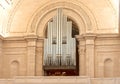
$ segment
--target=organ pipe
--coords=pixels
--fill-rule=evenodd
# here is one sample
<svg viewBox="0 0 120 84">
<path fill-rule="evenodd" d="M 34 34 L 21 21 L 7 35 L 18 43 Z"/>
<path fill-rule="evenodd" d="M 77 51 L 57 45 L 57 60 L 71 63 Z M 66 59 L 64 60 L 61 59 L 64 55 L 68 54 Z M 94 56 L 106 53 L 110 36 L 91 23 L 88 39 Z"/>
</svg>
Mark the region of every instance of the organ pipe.
<svg viewBox="0 0 120 84">
<path fill-rule="evenodd" d="M 67 21 L 67 16 L 63 15 L 62 10 L 63 9 L 58 9 L 57 11 L 57 15 L 53 17 L 53 20 L 48 22 L 48 25 L 47 38 L 44 39 L 44 66 L 67 66 L 74 65 L 75 67 L 76 63 L 76 42 L 75 38 L 73 38 L 71 37 L 72 33 L 72 23 L 71 21 Z"/>
</svg>

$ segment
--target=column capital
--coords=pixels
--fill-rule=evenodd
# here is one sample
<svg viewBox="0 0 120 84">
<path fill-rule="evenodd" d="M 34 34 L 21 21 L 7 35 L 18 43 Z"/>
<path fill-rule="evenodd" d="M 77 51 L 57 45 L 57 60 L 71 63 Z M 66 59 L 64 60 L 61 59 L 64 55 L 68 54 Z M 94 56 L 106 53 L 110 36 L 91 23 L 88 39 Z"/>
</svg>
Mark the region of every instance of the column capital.
<svg viewBox="0 0 120 84">
<path fill-rule="evenodd" d="M 75 36 L 78 41 L 80 40 L 91 39 L 95 39 L 97 36 L 97 34 L 91 33 L 85 33 L 87 34 L 77 35 Z"/>
<path fill-rule="evenodd" d="M 38 37 L 35 35 L 30 35 L 25 37 L 24 37 L 28 43 L 27 42 L 27 46 L 31 47 L 35 47 L 36 45 L 36 41 Z"/>
<path fill-rule="evenodd" d="M 39 38 L 37 39 L 42 41 L 46 38 L 44 37 L 38 37 Z"/>
<path fill-rule="evenodd" d="M 82 36 L 87 40 L 88 39 L 89 40 L 93 40 L 98 36 L 96 34 L 92 33 L 87 33 Z"/>
<path fill-rule="evenodd" d="M 27 41 L 33 41 L 37 40 L 38 36 L 34 35 L 28 35 L 24 37 Z"/>
<path fill-rule="evenodd" d="M 75 37 L 78 41 L 85 40 L 83 35 L 76 35 Z"/>
</svg>

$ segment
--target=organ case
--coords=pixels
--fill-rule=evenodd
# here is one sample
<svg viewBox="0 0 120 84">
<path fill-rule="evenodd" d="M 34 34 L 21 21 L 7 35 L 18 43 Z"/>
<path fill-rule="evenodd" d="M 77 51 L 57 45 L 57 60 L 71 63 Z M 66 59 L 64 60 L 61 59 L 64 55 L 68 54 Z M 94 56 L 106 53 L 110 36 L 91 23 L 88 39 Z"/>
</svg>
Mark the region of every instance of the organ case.
<svg viewBox="0 0 120 84">
<path fill-rule="evenodd" d="M 44 61 L 43 63 L 44 69 L 51 68 L 55 69 L 59 68 L 60 69 L 65 68 L 63 69 L 68 68 L 75 68 L 76 66 L 76 39 L 74 38 L 72 38 L 72 21 L 67 21 L 67 16 L 63 15 L 62 10 L 63 9 L 58 9 L 57 13 L 58 14 L 51 19 L 53 20 L 48 22 L 47 38 L 44 39 Z"/>
</svg>

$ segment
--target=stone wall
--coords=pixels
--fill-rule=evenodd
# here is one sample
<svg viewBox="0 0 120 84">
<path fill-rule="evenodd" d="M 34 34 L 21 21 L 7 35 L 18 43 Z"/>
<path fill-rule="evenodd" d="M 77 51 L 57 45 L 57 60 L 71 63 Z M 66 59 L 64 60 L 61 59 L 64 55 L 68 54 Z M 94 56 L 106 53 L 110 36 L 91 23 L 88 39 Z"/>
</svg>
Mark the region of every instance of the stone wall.
<svg viewBox="0 0 120 84">
<path fill-rule="evenodd" d="M 9 78 L 17 75 L 22 76 L 26 76 L 27 66 L 27 42 L 21 38 L 17 39 L 19 38 L 5 38 L 3 44 L 3 51 L 2 60 L 2 64 L 1 62 L 2 67 L 1 69 L 2 73 L 0 74 L 2 78 Z"/>
<path fill-rule="evenodd" d="M 12 37 L 4 38 L 0 40 L 0 69 L 1 67 L 0 72 L 0 78 L 11 78 L 15 76 L 36 76 L 34 75 L 42 76 L 43 74 L 42 64 L 43 48 L 43 40 L 42 38 L 38 38 L 35 36 L 28 36 L 24 37 Z"/>
<path fill-rule="evenodd" d="M 76 76 L 78 77 L 61 77 L 63 76 L 59 77 L 61 76 L 57 77 L 49 77 L 51 76 L 47 77 L 40 76 L 36 77 L 32 76 L 30 77 L 16 77 L 13 79 L 0 79 L 0 84 L 120 84 L 120 78 L 94 78 L 82 77 Z"/>
<path fill-rule="evenodd" d="M 109 36 L 111 35 L 105 35 L 107 36 L 101 35 L 104 37 L 98 36 L 98 37 L 95 41 L 95 76 L 98 77 L 120 77 L 120 64 L 119 66 L 120 62 L 120 57 L 119 59 L 120 51 L 120 41 L 119 36 L 113 36 L 115 35 Z"/>
<path fill-rule="evenodd" d="M 102 34 L 104 35 L 96 34 L 92 34 L 88 33 L 90 34 L 85 34 L 78 36 L 76 36 L 77 40 L 79 41 L 79 45 L 78 48 L 79 46 L 78 52 L 79 50 L 79 65 L 80 69 L 79 72 L 80 76 L 84 76 L 97 77 L 120 77 L 120 64 L 119 66 L 120 60 L 119 56 L 120 52 L 120 40 L 119 35 L 115 34 Z"/>
<path fill-rule="evenodd" d="M 86 35 L 82 35 L 75 37 L 78 39 L 79 43 L 78 47 L 79 55 L 79 75 L 82 76 L 86 76 L 94 78 L 109 77 L 120 77 L 120 60 L 119 56 L 120 52 L 120 40 L 119 35 L 115 34 L 107 35 L 89 34 L 84 34 Z M 40 76 L 44 75 L 43 71 L 42 62 L 43 64 L 43 59 L 44 45 L 43 47 L 44 42 L 43 40 L 44 38 L 39 37 L 32 35 L 34 36 L 18 37 L 13 37 L 5 38 L 1 38 L 0 45 L 0 78 L 12 78 L 15 76 Z"/>
</svg>

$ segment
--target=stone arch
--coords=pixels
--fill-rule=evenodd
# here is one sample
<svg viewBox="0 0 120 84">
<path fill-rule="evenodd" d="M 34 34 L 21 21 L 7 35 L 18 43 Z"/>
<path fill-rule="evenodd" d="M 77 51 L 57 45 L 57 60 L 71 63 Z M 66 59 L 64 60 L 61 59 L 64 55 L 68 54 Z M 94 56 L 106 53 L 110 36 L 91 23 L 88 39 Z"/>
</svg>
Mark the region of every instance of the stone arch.
<svg viewBox="0 0 120 84">
<path fill-rule="evenodd" d="M 36 34 L 43 37 L 45 33 L 45 30 L 47 23 L 50 19 L 51 18 L 56 14 L 56 9 L 61 7 L 62 9 L 63 7 L 63 11 L 66 16 L 70 17 L 70 19 L 71 19 L 76 23 L 78 24 L 80 34 L 88 33 L 92 33 L 95 32 L 96 28 L 95 30 L 96 27 L 97 29 L 96 22 L 93 15 L 88 8 L 83 5 L 84 4 L 79 5 L 72 3 L 65 1 L 67 2 L 60 2 L 52 3 L 48 4 L 42 8 L 39 8 L 35 13 L 34 15 L 33 13 L 33 16 L 28 25 L 28 34 Z"/>
<path fill-rule="evenodd" d="M 15 60 L 11 62 L 10 67 L 10 76 L 12 77 L 20 75 L 19 74 L 19 62 L 16 60 Z"/>
<path fill-rule="evenodd" d="M 113 77 L 113 63 L 112 59 L 109 58 L 105 60 L 104 63 L 104 77 Z"/>
</svg>

